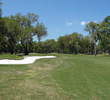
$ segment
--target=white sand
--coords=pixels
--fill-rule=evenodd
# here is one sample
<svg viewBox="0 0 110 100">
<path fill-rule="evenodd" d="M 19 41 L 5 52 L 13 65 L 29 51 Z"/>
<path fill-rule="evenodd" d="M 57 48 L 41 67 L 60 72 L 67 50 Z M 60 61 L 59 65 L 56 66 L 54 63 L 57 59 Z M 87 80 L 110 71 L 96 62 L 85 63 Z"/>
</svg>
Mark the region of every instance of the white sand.
<svg viewBox="0 0 110 100">
<path fill-rule="evenodd" d="M 0 60 L 0 64 L 4 64 L 2 65 L 9 64 L 31 64 L 35 62 L 36 60 L 44 58 L 57 58 L 54 56 L 26 56 L 28 57 L 24 57 L 24 59 L 18 60 L 12 60 L 6 59 Z"/>
</svg>

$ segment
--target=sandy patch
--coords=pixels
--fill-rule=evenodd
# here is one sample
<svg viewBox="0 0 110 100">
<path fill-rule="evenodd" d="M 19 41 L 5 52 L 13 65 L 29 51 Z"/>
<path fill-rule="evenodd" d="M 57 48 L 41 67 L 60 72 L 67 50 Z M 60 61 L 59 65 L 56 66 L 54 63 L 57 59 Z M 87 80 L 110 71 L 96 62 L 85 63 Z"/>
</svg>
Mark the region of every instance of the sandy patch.
<svg viewBox="0 0 110 100">
<path fill-rule="evenodd" d="M 46 58 L 57 58 L 54 56 L 26 56 L 28 57 L 24 57 L 24 59 L 18 60 L 12 60 L 6 59 L 0 60 L 0 64 L 6 65 L 7 64 L 31 64 L 35 62 L 36 60 Z"/>
</svg>

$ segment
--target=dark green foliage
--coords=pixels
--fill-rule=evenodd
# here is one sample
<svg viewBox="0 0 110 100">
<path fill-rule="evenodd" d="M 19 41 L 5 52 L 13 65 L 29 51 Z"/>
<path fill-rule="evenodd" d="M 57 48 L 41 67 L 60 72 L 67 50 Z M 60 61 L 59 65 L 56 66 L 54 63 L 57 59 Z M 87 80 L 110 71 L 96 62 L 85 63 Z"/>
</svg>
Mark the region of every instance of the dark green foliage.
<svg viewBox="0 0 110 100">
<path fill-rule="evenodd" d="M 4 52 L 8 52 L 12 54 L 14 53 L 21 52 L 25 54 L 26 55 L 28 55 L 28 53 L 34 51 L 32 50 L 33 36 L 37 35 L 36 36 L 38 35 L 39 37 L 39 33 L 38 33 L 34 34 L 35 30 L 34 32 L 34 28 L 33 24 L 38 22 L 38 16 L 36 14 L 30 13 L 26 15 L 16 14 L 15 16 L 11 16 L 2 18 L 0 18 L 0 53 Z M 40 33 L 40 29 L 41 29 L 42 32 L 44 27 L 43 25 L 42 27 L 43 23 L 40 28 L 39 30 Z M 42 36 L 45 35 L 43 32 Z"/>
<path fill-rule="evenodd" d="M 82 36 L 80 34 L 76 33 L 72 33 L 72 34 L 61 37 L 58 39 L 59 52 L 64 53 L 75 53 L 75 54 L 79 53 L 80 49 L 80 41 L 82 38 Z"/>
<path fill-rule="evenodd" d="M 1 0 L 0 1 L 0 18 L 2 18 L 2 4 Z"/>
<path fill-rule="evenodd" d="M 7 52 L 6 48 L 7 46 L 6 33 L 7 30 L 5 26 L 5 19 L 4 18 L 0 18 L 0 53 L 3 52 Z"/>
<path fill-rule="evenodd" d="M 100 25 L 100 38 L 101 36 L 100 40 L 100 44 L 101 48 L 103 51 L 104 52 L 106 52 L 110 54 L 110 16 L 107 16 Z"/>
<path fill-rule="evenodd" d="M 31 52 L 42 53 L 51 53 L 53 52 L 71 54 L 95 54 L 95 55 L 99 53 L 109 53 L 110 55 L 110 16 L 107 16 L 101 23 L 91 22 L 87 23 L 85 27 L 85 30 L 90 34 L 87 36 L 83 36 L 80 34 L 76 32 L 73 33 L 68 35 L 62 36 L 61 36 L 56 40 L 51 40 L 41 41 L 42 37 L 46 36 L 48 32 L 47 33 L 47 29 L 44 24 L 39 22 L 38 20 L 39 16 L 33 13 L 29 13 L 25 15 L 17 14 L 13 16 L 3 17 L 2 16 L 2 10 L 1 6 L 2 4 L 0 1 L 0 53 L 12 53 L 10 54 L 17 53 L 23 53 L 26 55 Z M 35 38 L 35 37 L 37 37 L 36 41 Z M 37 41 L 38 39 L 38 43 Z"/>
<path fill-rule="evenodd" d="M 36 36 L 37 34 L 38 42 L 40 42 L 42 37 L 47 35 L 47 30 L 44 24 L 40 23 L 36 23 L 38 24 L 34 27 L 34 35 Z"/>
<path fill-rule="evenodd" d="M 58 49 L 57 44 L 58 43 L 54 40 L 45 40 L 47 41 L 36 43 L 34 41 L 33 46 L 33 52 L 42 53 L 48 53 L 57 52 L 57 47 Z"/>
</svg>

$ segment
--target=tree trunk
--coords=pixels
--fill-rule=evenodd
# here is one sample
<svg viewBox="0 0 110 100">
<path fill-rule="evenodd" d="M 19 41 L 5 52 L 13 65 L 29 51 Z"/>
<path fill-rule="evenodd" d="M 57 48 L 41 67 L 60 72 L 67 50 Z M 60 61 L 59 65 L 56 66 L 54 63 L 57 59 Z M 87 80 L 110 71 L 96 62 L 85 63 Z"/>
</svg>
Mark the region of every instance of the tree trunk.
<svg viewBox="0 0 110 100">
<path fill-rule="evenodd" d="M 14 54 L 14 51 L 12 49 L 11 54 Z"/>
<path fill-rule="evenodd" d="M 110 48 L 108 51 L 108 52 L 110 56 Z"/>
<path fill-rule="evenodd" d="M 94 44 L 94 55 L 96 56 L 97 55 L 96 44 L 95 42 Z"/>
<path fill-rule="evenodd" d="M 14 47 L 13 46 L 9 46 L 9 52 L 12 54 L 14 54 Z"/>
<path fill-rule="evenodd" d="M 27 55 L 29 54 L 27 43 L 24 49 L 24 54 Z"/>
<path fill-rule="evenodd" d="M 41 39 L 42 38 L 38 37 L 38 41 L 40 44 Z"/>
</svg>

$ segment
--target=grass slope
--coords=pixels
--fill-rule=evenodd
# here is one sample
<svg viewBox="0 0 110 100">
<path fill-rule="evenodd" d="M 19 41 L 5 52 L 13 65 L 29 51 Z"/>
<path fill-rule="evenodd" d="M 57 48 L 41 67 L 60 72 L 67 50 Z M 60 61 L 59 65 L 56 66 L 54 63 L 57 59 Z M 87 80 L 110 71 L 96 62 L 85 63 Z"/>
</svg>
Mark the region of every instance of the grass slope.
<svg viewBox="0 0 110 100">
<path fill-rule="evenodd" d="M 23 57 L 22 56 L 18 56 L 14 54 L 13 55 L 9 54 L 0 54 L 0 59 L 13 59 L 18 60 L 19 59 L 23 59 Z"/>
<path fill-rule="evenodd" d="M 36 61 L 36 63 L 29 65 L 8 65 L 6 66 L 0 65 L 0 100 L 110 100 L 110 77 L 109 79 L 110 73 L 110 57 L 104 56 L 96 56 L 98 57 L 91 56 L 77 55 L 79 56 L 73 55 L 64 55 L 62 54 L 58 55 L 57 53 L 57 58 L 55 59 L 44 59 Z"/>
</svg>

